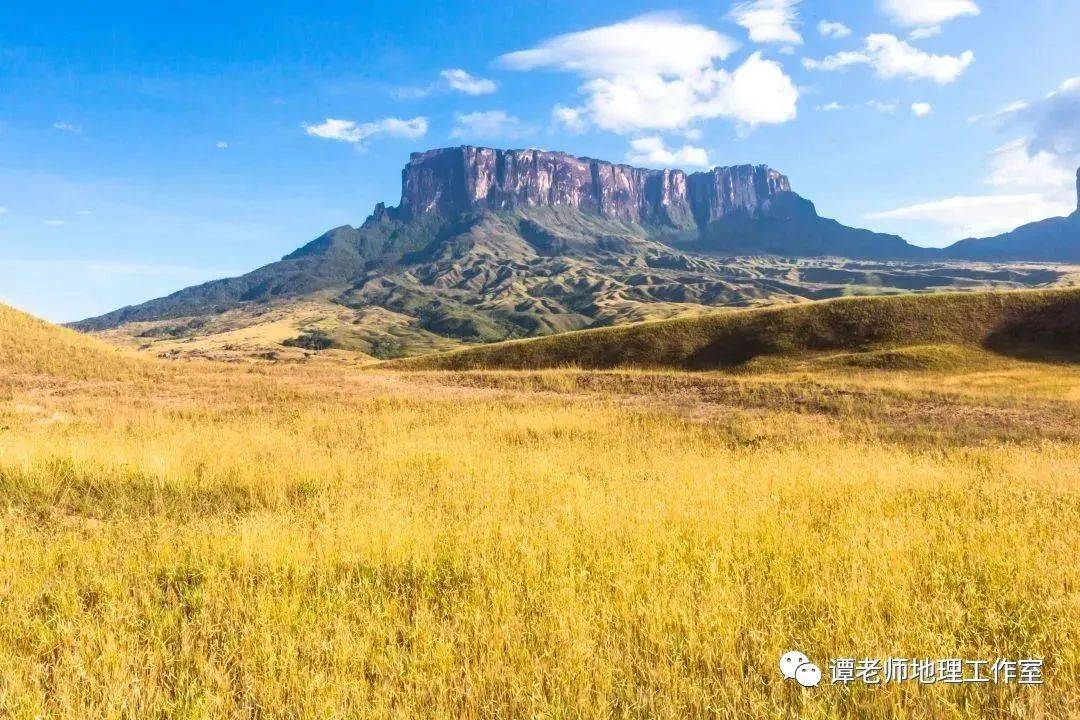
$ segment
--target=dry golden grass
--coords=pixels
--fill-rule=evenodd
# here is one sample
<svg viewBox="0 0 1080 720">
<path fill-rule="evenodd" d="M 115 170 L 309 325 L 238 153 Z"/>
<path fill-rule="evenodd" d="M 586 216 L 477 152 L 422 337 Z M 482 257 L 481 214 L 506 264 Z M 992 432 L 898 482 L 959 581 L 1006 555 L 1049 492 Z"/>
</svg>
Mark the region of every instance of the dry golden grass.
<svg viewBox="0 0 1080 720">
<path fill-rule="evenodd" d="M 1080 715 L 1080 448 L 1076 367 L 1015 364 L 968 389 L 963 375 L 868 371 L 740 377 L 670 373 L 398 374 L 329 367 L 235 367 L 149 363 L 150 375 L 72 376 L 0 372 L 0 718 L 170 718 L 535 717 L 1066 718 Z M 1045 686 L 916 686 L 799 689 L 781 681 L 776 659 L 793 646 L 821 662 L 836 656 L 1045 657 Z"/>
<path fill-rule="evenodd" d="M 148 367 L 143 360 L 71 330 L 61 328 L 0 304 L 0 371 L 5 379 L 18 374 L 41 376 L 62 376 L 70 378 L 127 377 L 143 372 Z"/>
</svg>

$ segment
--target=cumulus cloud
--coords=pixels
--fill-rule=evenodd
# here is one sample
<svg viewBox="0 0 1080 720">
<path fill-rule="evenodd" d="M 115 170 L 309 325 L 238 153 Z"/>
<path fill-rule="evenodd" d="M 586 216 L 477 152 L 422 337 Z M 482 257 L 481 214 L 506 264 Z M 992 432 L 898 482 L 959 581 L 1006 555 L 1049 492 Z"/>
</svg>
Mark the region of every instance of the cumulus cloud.
<svg viewBox="0 0 1080 720">
<path fill-rule="evenodd" d="M 818 107 L 818 110 L 827 112 L 832 111 L 836 111 L 841 110 L 845 107 L 837 102 L 833 101 L 822 105 Z"/>
<path fill-rule="evenodd" d="M 758 125 L 788 122 L 795 117 L 799 91 L 778 63 L 754 53 L 732 72 L 718 66 L 737 46 L 734 41 L 704 26 L 687 23 L 672 15 L 648 15 L 612 25 L 554 37 L 533 48 L 504 55 L 499 60 L 503 66 L 518 70 L 550 69 L 575 74 L 581 79 L 580 92 L 585 97 L 578 109 L 580 120 L 617 133 L 634 133 L 646 130 L 683 130 L 697 121 L 726 117 L 746 130 Z"/>
<path fill-rule="evenodd" d="M 747 30 L 751 41 L 758 43 L 784 43 L 790 45 L 800 45 L 804 42 L 797 30 L 798 20 L 796 6 L 800 0 L 754 0 L 736 4 L 728 15 L 731 20 Z"/>
<path fill-rule="evenodd" d="M 922 102 L 916 102 L 911 105 L 911 112 L 917 117 L 923 117 L 929 115 L 932 111 L 932 106 L 930 103 Z"/>
<path fill-rule="evenodd" d="M 493 93 L 498 89 L 498 85 L 492 80 L 476 76 L 461 68 L 448 68 L 440 71 L 438 81 L 419 87 L 402 87 L 393 91 L 393 96 L 398 99 L 416 99 L 426 97 L 438 91 L 449 91 L 458 92 L 472 96 L 478 96 Z"/>
<path fill-rule="evenodd" d="M 884 78 L 901 77 L 930 79 L 940 84 L 948 84 L 954 81 L 970 66 L 974 59 L 973 51 L 964 51 L 958 56 L 928 54 L 919 50 L 891 35 L 883 34 L 877 34 L 866 37 L 866 49 L 879 76 Z"/>
<path fill-rule="evenodd" d="M 629 162 L 642 165 L 679 166 L 707 166 L 709 162 L 706 150 L 702 148 L 685 145 L 677 149 L 668 149 L 660 136 L 648 136 L 631 140 L 631 148 L 626 157 Z"/>
<path fill-rule="evenodd" d="M 588 122 L 585 116 L 585 112 L 582 108 L 568 107 L 557 103 L 552 110 L 552 120 L 556 127 L 563 129 L 571 133 L 577 134 L 585 131 L 587 127 Z"/>
<path fill-rule="evenodd" d="M 893 22 L 902 27 L 910 27 L 923 28 L 937 25 L 964 16 L 975 16 L 981 12 L 974 0 L 880 0 L 879 5 L 881 9 Z"/>
<path fill-rule="evenodd" d="M 327 118 L 321 123 L 313 125 L 307 124 L 303 126 L 307 135 L 327 139 L 350 143 L 362 148 L 369 140 L 383 136 L 415 139 L 426 135 L 429 123 L 425 117 L 418 117 L 406 120 L 393 117 L 388 117 L 376 121 L 361 123 L 350 120 Z"/>
<path fill-rule="evenodd" d="M 1076 169 L 1080 161 L 1080 79 L 1072 78 L 1044 97 L 1036 100 L 1015 102 L 994 112 L 972 118 L 976 122 L 993 122 L 1004 130 L 1022 130 L 1028 133 L 991 151 L 987 156 L 987 170 L 982 182 L 996 192 L 990 194 L 952 197 L 899 208 L 875 214 L 871 218 L 922 220 L 942 225 L 956 238 L 997 234 L 1035 220 L 1068 214 L 1076 208 Z"/>
<path fill-rule="evenodd" d="M 497 90 L 497 84 L 491 80 L 475 76 L 460 68 L 441 70 L 440 75 L 441 80 L 454 90 L 469 95 L 475 96 L 493 93 Z"/>
<path fill-rule="evenodd" d="M 953 83 L 974 61 L 974 54 L 970 51 L 965 51 L 958 56 L 928 54 L 914 47 L 893 35 L 885 34 L 872 34 L 865 39 L 864 50 L 860 52 L 840 52 L 819 60 L 803 58 L 803 66 L 811 70 L 832 71 L 859 64 L 871 65 L 879 77 L 885 78 L 902 77 L 912 79 L 928 79 L 941 84 Z"/>
<path fill-rule="evenodd" d="M 513 138 L 530 134 L 533 129 L 518 118 L 501 110 L 455 114 L 455 125 L 450 136 L 454 138 L 475 139 Z"/>
<path fill-rule="evenodd" d="M 226 141 L 218 141 L 215 143 L 215 147 L 219 149 L 226 149 L 229 147 L 229 143 Z"/>
<path fill-rule="evenodd" d="M 839 38 L 850 36 L 852 32 L 850 28 L 841 22 L 825 20 L 821 20 L 817 26 L 819 34 L 824 37 Z"/>
</svg>

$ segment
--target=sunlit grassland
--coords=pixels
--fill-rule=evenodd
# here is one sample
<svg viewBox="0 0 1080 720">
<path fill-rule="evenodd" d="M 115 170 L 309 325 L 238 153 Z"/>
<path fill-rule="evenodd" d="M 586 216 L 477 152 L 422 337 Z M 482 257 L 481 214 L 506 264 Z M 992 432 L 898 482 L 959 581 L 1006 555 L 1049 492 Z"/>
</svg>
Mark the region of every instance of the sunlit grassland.
<svg viewBox="0 0 1080 720">
<path fill-rule="evenodd" d="M 1080 715 L 1080 448 L 1070 428 L 1076 409 L 1074 368 L 1018 365 L 972 390 L 955 376 L 875 372 L 735 378 L 678 373 L 393 374 L 312 367 L 263 369 L 154 364 L 148 374 L 108 373 L 91 381 L 19 374 L 0 386 L 0 717 L 264 718 L 393 717 L 1001 717 L 1056 718 Z M 775 667 L 780 653 L 796 646 L 823 664 L 828 657 L 1045 657 L 1047 683 L 1040 687 L 900 686 L 802 689 L 783 683 Z M 976 409 L 918 424 L 928 399 Z M 1035 424 L 985 424 L 980 414 L 996 410 L 1047 418 Z M 677 396 L 716 400 L 712 412 L 697 414 L 669 404 Z M 909 408 L 912 432 L 898 433 L 890 407 Z M 968 436 L 941 430 L 964 422 L 983 429 Z M 1035 377 L 1025 389 L 1009 372 Z"/>
</svg>

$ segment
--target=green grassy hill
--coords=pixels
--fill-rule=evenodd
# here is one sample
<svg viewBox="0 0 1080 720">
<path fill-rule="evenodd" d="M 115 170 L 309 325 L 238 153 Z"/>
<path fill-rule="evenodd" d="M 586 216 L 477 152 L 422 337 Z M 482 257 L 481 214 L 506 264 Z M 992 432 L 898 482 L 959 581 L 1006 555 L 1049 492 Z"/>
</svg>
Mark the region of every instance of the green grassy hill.
<svg viewBox="0 0 1080 720">
<path fill-rule="evenodd" d="M 387 367 L 410 369 L 535 369 L 568 366 L 595 369 L 622 367 L 709 369 L 751 367 L 775 360 L 818 358 L 863 367 L 931 368 L 960 363 L 975 350 L 1033 359 L 1080 361 L 1080 289 L 924 294 L 881 297 L 857 297 L 622 326 L 505 343 L 386 363 Z"/>
<path fill-rule="evenodd" d="M 84 379 L 128 376 L 147 368 L 149 361 L 114 348 L 99 340 L 69 329 L 57 326 L 0 303 L 0 373 L 11 375 L 45 375 Z"/>
</svg>

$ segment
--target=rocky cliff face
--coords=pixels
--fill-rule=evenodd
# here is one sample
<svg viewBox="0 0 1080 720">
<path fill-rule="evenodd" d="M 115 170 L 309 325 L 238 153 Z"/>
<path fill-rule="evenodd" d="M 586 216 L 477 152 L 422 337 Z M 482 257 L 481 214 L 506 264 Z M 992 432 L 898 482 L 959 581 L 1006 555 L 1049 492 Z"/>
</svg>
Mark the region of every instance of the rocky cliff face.
<svg viewBox="0 0 1080 720">
<path fill-rule="evenodd" d="M 450 213 L 473 210 L 505 210 L 517 207 L 567 206 L 630 222 L 688 228 L 733 215 L 755 218 L 767 214 L 774 195 L 791 190 L 788 178 L 764 165 L 723 167 L 688 175 L 680 170 L 652 170 L 540 150 L 501 150 L 465 146 L 414 153 L 402 174 L 402 198 L 399 210 L 410 218 L 434 212 Z"/>
</svg>

